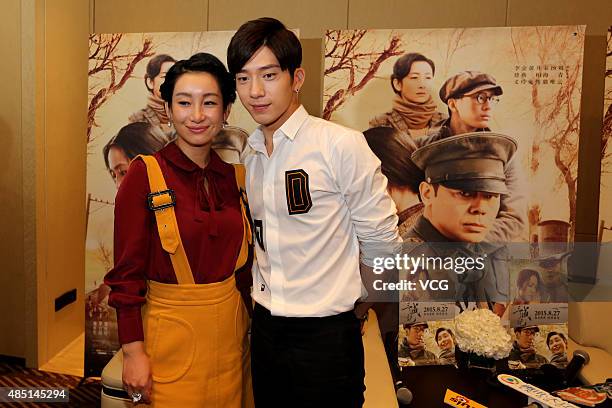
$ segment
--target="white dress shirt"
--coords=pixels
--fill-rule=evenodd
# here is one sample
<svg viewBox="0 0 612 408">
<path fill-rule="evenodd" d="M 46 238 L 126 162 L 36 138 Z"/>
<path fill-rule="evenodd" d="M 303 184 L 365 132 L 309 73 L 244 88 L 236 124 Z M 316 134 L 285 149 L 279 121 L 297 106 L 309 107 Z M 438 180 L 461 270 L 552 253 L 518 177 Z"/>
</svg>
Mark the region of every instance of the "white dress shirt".
<svg viewBox="0 0 612 408">
<path fill-rule="evenodd" d="M 355 302 L 364 295 L 359 266 L 360 254 L 364 263 L 370 265 L 376 246 L 396 249 L 400 239 L 397 230 L 396 206 L 386 191 L 387 181 L 380 171 L 380 160 L 371 152 L 362 133 L 309 115 L 301 105 L 273 135 L 274 152 L 268 157 L 263 132 L 258 127 L 249 138 L 249 143 L 254 150 L 246 159 L 247 179 L 246 186 L 255 233 L 256 261 L 253 266 L 253 297 L 255 301 L 270 310 L 272 315 L 294 317 L 317 317 L 333 315 L 353 309 Z"/>
</svg>

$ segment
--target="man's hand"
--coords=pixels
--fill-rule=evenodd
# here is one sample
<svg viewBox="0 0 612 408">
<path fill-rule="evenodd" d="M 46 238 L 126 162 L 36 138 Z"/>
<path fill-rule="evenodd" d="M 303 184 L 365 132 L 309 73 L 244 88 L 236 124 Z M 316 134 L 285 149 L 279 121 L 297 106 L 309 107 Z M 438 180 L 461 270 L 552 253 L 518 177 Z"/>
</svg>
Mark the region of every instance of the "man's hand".
<svg viewBox="0 0 612 408">
<path fill-rule="evenodd" d="M 369 310 L 372 307 L 373 303 L 369 302 L 357 302 L 355 305 L 354 312 L 356 316 L 361 322 L 361 333 L 363 336 L 365 332 L 364 327 L 366 320 L 367 322 Z"/>
</svg>

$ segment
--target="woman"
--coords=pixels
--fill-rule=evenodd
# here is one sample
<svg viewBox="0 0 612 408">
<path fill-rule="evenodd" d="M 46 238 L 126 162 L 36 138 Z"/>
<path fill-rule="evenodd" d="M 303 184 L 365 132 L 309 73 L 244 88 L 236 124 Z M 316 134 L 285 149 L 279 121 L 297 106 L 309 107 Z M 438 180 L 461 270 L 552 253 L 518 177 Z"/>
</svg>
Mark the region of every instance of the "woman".
<svg viewBox="0 0 612 408">
<path fill-rule="evenodd" d="M 423 211 L 423 205 L 418 197 L 419 186 L 424 177 L 422 172 L 410 159 L 411 154 L 416 150 L 416 145 L 412 140 L 396 129 L 388 127 L 374 127 L 363 132 L 371 151 L 381 160 L 381 170 L 388 180 L 387 190 L 396 204 L 399 220 L 399 232 L 403 239 L 407 232 L 412 226 L 417 218 Z"/>
<path fill-rule="evenodd" d="M 146 122 L 158 128 L 164 136 L 165 142 L 172 141 L 175 137 L 174 131 L 171 126 L 165 110 L 164 101 L 161 96 L 160 87 L 163 82 L 168 71 L 176 62 L 174 58 L 165 54 L 159 54 L 149 60 L 147 65 L 144 79 L 145 85 L 150 94 L 148 103 L 146 107 L 132 114 L 129 118 L 129 122 Z"/>
<path fill-rule="evenodd" d="M 103 156 L 106 167 L 110 174 L 118 189 L 129 168 L 129 164 L 133 158 L 140 154 L 148 155 L 153 154 L 159 150 L 166 144 L 154 127 L 148 123 L 140 122 L 129 124 L 121 128 L 117 134 L 109 140 L 103 149 Z"/>
<path fill-rule="evenodd" d="M 437 129 L 437 124 L 446 118 L 444 114 L 437 111 L 437 106 L 431 95 L 431 88 L 435 71 L 435 65 L 433 61 L 419 53 L 406 53 L 395 62 L 391 79 L 391 86 L 396 95 L 393 100 L 393 107 L 391 111 L 377 116 L 369 122 L 370 127 L 383 126 L 392 127 L 409 135 L 414 139 L 429 134 Z"/>
<path fill-rule="evenodd" d="M 567 339 L 564 334 L 559 332 L 552 331 L 548 333 L 546 343 L 548 347 L 552 354 L 551 358 L 550 363 L 560 369 L 564 369 L 568 365 L 567 350 Z"/>
<path fill-rule="evenodd" d="M 177 63 L 169 70 L 160 91 L 178 138 L 154 155 L 133 161 L 118 191 L 115 207 L 115 267 L 107 274 L 105 282 L 112 288 L 108 303 L 117 309 L 119 337 L 123 353 L 123 383 L 135 401 L 151 402 L 158 407 L 188 407 L 203 406 L 236 407 L 251 406 L 249 346 L 247 332 L 251 262 L 250 230 L 237 181 L 243 189 L 244 177 L 243 168 L 224 163 L 211 148 L 213 138 L 221 130 L 235 99 L 234 82 L 222 63 L 211 54 L 201 53 Z"/>
<path fill-rule="evenodd" d="M 447 364 L 452 365 L 456 364 L 455 351 L 455 347 L 456 343 L 454 335 L 451 329 L 441 327 L 436 330 L 435 339 L 437 344 L 441 351 L 440 355 L 438 357 L 440 364 Z"/>
<path fill-rule="evenodd" d="M 520 304 L 539 303 L 541 299 L 541 292 L 542 284 L 540 274 L 535 270 L 526 268 L 520 271 L 517 278 L 517 284 L 518 294 L 513 303 L 516 304 Z"/>
</svg>

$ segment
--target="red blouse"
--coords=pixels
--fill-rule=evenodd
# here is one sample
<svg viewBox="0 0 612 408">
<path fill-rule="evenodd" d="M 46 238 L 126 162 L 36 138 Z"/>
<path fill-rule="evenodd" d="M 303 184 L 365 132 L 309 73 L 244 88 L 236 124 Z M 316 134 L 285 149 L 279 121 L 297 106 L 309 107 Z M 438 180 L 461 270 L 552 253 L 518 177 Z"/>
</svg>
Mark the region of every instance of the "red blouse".
<svg viewBox="0 0 612 408">
<path fill-rule="evenodd" d="M 243 228 L 238 189 L 233 166 L 222 161 L 212 149 L 209 165 L 203 169 L 189 159 L 175 144 L 171 143 L 155 154 L 169 189 L 173 189 L 176 196 L 175 211 L 180 234 L 194 278 L 195 283 L 199 284 L 223 281 L 232 275 L 242 242 Z M 162 249 L 154 214 L 147 206 L 147 196 L 150 192 L 146 168 L 143 160 L 134 160 L 118 191 L 115 202 L 114 237 L 114 268 L 105 276 L 105 283 L 110 286 L 109 304 L 116 308 L 120 344 L 144 340 L 140 306 L 145 302 L 146 280 L 176 284 L 177 280 L 168 254 Z M 243 291 L 250 286 L 250 272 L 251 260 L 237 274 L 237 287 Z M 204 189 L 204 180 L 208 181 L 208 189 Z"/>
</svg>

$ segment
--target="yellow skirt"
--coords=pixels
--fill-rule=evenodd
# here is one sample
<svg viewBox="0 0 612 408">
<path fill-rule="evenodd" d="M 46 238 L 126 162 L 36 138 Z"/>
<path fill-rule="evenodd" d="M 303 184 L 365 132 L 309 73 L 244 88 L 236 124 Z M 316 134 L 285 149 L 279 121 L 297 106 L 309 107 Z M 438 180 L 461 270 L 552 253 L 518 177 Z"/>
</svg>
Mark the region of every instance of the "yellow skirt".
<svg viewBox="0 0 612 408">
<path fill-rule="evenodd" d="M 233 276 L 222 282 L 207 284 L 189 284 L 185 285 L 163 284 L 149 280 L 147 299 L 143 312 L 146 351 L 151 360 L 153 380 L 152 407 L 249 408 L 254 406 L 252 392 L 249 343 L 247 334 L 249 318 L 241 296 L 235 286 L 235 280 Z"/>
</svg>

